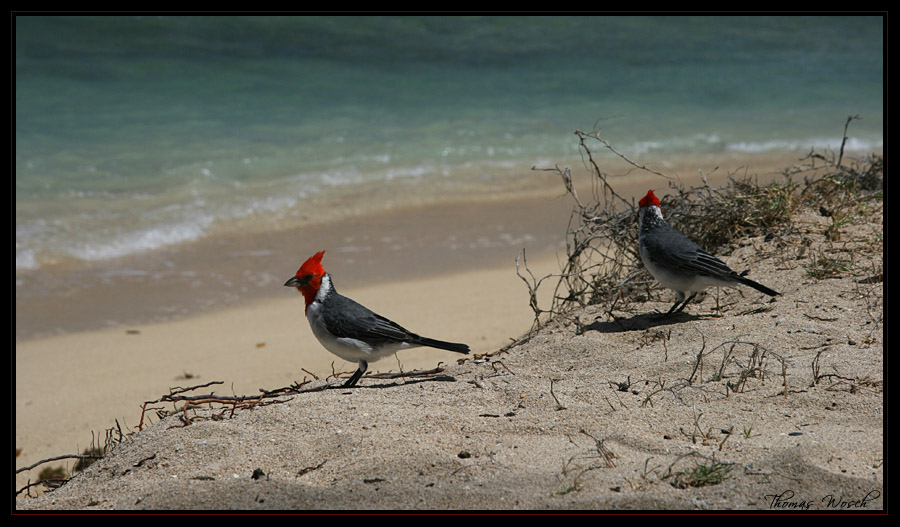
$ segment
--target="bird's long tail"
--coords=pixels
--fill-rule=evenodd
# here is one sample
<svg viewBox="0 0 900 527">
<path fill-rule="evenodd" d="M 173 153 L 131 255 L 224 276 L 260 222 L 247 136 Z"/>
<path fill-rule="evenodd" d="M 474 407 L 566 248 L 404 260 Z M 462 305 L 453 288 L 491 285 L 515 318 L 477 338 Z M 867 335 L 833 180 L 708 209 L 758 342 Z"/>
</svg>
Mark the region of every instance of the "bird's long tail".
<svg viewBox="0 0 900 527">
<path fill-rule="evenodd" d="M 460 343 L 454 343 L 436 340 L 424 337 L 419 337 L 416 341 L 417 344 L 424 346 L 446 350 L 464 354 L 467 354 L 471 351 L 468 345 Z"/>
<path fill-rule="evenodd" d="M 738 275 L 737 279 L 741 284 L 746 285 L 755 289 L 761 292 L 770 296 L 778 296 L 781 294 L 776 291 L 754 281 Z"/>
</svg>

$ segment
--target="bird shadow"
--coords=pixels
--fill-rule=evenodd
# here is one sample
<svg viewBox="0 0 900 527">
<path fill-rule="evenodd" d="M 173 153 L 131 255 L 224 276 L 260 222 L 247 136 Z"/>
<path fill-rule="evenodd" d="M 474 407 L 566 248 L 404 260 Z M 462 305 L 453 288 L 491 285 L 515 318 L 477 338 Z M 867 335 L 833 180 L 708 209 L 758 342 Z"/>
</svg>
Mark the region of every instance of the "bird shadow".
<svg viewBox="0 0 900 527">
<path fill-rule="evenodd" d="M 350 387 L 346 387 L 341 384 L 330 385 L 325 389 L 334 390 L 340 390 L 344 389 L 348 390 L 363 389 L 386 389 L 417 384 L 420 383 L 435 381 L 442 382 L 456 382 L 457 379 L 451 375 L 441 374 L 421 378 L 398 380 L 387 383 L 365 384 L 359 384 Z M 376 377 L 370 377 L 364 376 L 359 380 L 380 380 Z"/>
<path fill-rule="evenodd" d="M 626 318 L 619 318 L 609 321 L 603 321 L 595 320 L 588 324 L 580 325 L 577 334 L 583 334 L 593 330 L 602 333 L 620 333 L 624 332 L 644 330 L 657 327 L 710 318 L 708 315 L 698 315 L 682 312 L 670 314 L 660 313 L 653 313 L 641 314 Z"/>
</svg>

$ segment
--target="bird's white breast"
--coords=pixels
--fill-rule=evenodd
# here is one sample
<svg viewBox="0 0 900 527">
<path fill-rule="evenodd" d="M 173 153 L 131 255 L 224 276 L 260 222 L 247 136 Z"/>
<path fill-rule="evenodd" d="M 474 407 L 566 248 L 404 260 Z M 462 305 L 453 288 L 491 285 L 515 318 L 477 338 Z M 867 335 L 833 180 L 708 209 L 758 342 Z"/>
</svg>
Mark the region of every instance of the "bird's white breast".
<svg viewBox="0 0 900 527">
<path fill-rule="evenodd" d="M 337 337 L 328 331 L 324 318 L 325 305 L 319 300 L 317 294 L 317 299 L 308 306 L 306 313 L 307 318 L 314 335 L 327 350 L 345 360 L 355 362 L 361 359 L 368 361 L 374 361 L 394 353 L 399 350 L 412 347 L 409 343 L 403 342 L 391 343 L 377 348 L 362 340 L 349 337 Z M 325 278 L 323 278 L 323 288 L 325 285 Z"/>
</svg>

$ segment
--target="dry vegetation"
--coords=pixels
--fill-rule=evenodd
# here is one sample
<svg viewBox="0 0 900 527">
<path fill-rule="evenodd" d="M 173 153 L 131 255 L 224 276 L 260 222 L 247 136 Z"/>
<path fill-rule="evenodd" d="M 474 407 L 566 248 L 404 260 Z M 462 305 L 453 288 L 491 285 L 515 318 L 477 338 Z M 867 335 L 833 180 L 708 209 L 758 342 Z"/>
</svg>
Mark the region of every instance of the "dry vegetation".
<svg viewBox="0 0 900 527">
<path fill-rule="evenodd" d="M 657 296 L 663 290 L 644 269 L 638 251 L 637 231 L 634 227 L 638 210 L 636 204 L 620 196 L 610 183 L 611 177 L 595 162 L 590 142 L 598 143 L 637 169 L 666 177 L 673 192 L 663 198 L 661 205 L 670 224 L 713 254 L 729 253 L 738 241 L 763 235 L 773 257 L 802 256 L 811 242 L 799 216 L 801 211 L 815 212 L 830 222 L 825 232 L 826 248 L 819 248 L 808 270 L 810 276 L 822 279 L 850 271 L 859 245 L 865 254 L 883 254 L 883 236 L 862 240 L 844 239 L 842 230 L 883 201 L 883 157 L 871 154 L 864 159 L 844 160 L 844 152 L 809 153 L 795 165 L 784 169 L 780 180 L 760 184 L 756 175 L 728 174 L 728 185 L 717 189 L 707 184 L 690 188 L 676 184 L 667 176 L 636 163 L 618 152 L 596 132 L 576 131 L 582 153 L 592 174 L 592 200 L 585 203 L 577 192 L 569 169 L 554 168 L 575 204 L 567 233 L 567 258 L 560 274 L 537 279 L 528 269 L 523 254 L 517 263 L 519 275 L 528 286 L 535 319 L 533 330 L 538 329 L 544 320 L 587 306 L 601 306 L 602 311 L 614 318 L 616 309 L 633 313 L 631 306 Z M 557 278 L 551 306 L 538 306 L 538 288 L 552 278 Z M 883 276 L 883 267 L 868 270 L 871 281 Z M 852 117 L 846 121 L 844 143 L 849 125 Z"/>
</svg>

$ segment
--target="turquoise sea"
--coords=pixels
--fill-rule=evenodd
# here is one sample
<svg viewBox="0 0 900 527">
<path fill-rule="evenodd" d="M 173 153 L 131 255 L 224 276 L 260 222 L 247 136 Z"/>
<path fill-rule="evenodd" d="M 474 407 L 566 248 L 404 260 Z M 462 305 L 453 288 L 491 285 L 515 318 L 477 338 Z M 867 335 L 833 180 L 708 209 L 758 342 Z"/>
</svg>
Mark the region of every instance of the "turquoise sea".
<svg viewBox="0 0 900 527">
<path fill-rule="evenodd" d="M 489 192 L 498 177 L 526 177 L 534 165 L 566 164 L 579 156 L 573 130 L 603 128 L 604 135 L 631 156 L 727 152 L 798 152 L 839 146 L 845 118 L 855 115 L 849 147 L 860 151 L 884 147 L 884 20 L 880 17 L 832 16 L 719 17 L 529 16 L 359 16 L 16 16 L 14 20 L 15 260 L 17 272 L 38 272 L 48 266 L 100 261 L 195 241 L 236 230 L 288 228 L 309 220 L 325 204 L 335 213 L 363 208 L 373 185 L 396 189 L 400 199 L 411 200 L 464 189 Z"/>
</svg>

